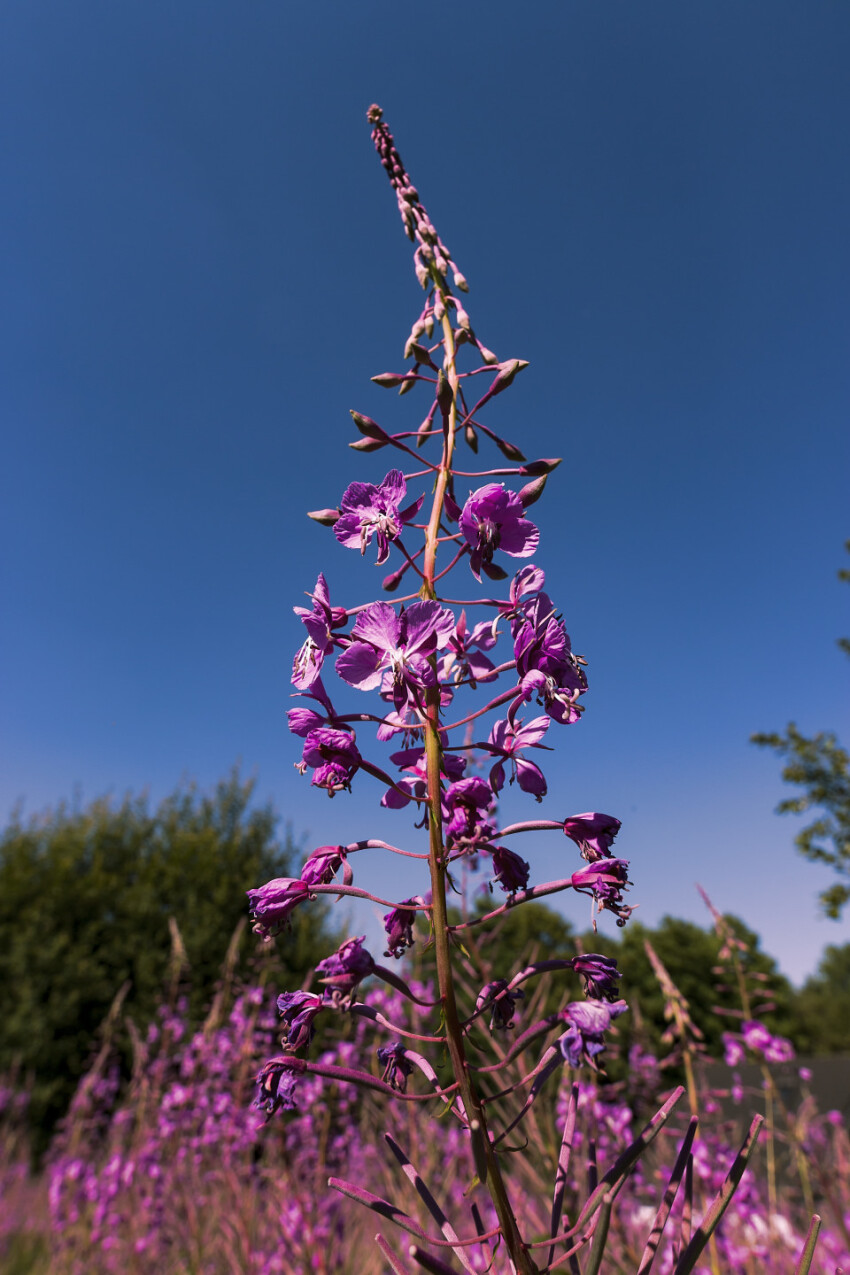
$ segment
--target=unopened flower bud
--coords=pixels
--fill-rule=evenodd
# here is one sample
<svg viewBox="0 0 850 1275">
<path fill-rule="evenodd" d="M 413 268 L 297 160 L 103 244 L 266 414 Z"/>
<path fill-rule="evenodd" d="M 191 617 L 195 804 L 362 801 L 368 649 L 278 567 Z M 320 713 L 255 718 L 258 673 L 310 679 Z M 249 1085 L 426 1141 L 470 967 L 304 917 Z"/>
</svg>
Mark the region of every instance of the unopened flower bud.
<svg viewBox="0 0 850 1275">
<path fill-rule="evenodd" d="M 499 393 L 511 385 L 517 373 L 523 370 L 529 365 L 527 360 L 512 359 L 504 362 L 499 365 L 499 372 L 494 382 L 492 389 L 494 395 Z"/>
<path fill-rule="evenodd" d="M 525 456 L 518 447 L 507 440 L 496 438 L 494 440 L 499 449 L 506 458 L 513 461 L 521 462 L 525 460 Z"/>
<path fill-rule="evenodd" d="M 535 479 L 520 490 L 518 494 L 524 508 L 528 507 L 537 501 L 543 493 L 547 479 L 547 474 Z"/>
<path fill-rule="evenodd" d="M 436 396 L 439 409 L 444 416 L 448 415 L 453 401 L 453 392 L 450 384 L 444 372 L 441 369 L 438 374 L 438 380 Z"/>
<path fill-rule="evenodd" d="M 484 363 L 488 365 L 493 365 L 499 362 L 497 355 L 490 350 L 479 343 L 478 346 L 479 352 Z"/>
<path fill-rule="evenodd" d="M 385 442 L 389 441 L 389 437 L 385 430 L 369 417 L 350 409 L 350 414 L 359 432 L 368 438 Z"/>
<path fill-rule="evenodd" d="M 341 515 L 339 509 L 327 508 L 314 511 L 310 511 L 306 514 L 309 518 L 325 526 L 333 526 L 339 519 Z"/>
<path fill-rule="evenodd" d="M 468 283 L 465 277 L 460 272 L 456 270 L 453 275 L 454 286 L 463 292 L 468 294 L 469 288 Z"/>
<path fill-rule="evenodd" d="M 384 440 L 369 438 L 363 438 L 348 444 L 350 448 L 359 452 L 370 453 L 381 449 L 387 445 L 388 439 Z"/>
<path fill-rule="evenodd" d="M 372 377 L 372 382 L 383 388 L 396 388 L 406 379 L 404 374 L 383 373 Z"/>
</svg>

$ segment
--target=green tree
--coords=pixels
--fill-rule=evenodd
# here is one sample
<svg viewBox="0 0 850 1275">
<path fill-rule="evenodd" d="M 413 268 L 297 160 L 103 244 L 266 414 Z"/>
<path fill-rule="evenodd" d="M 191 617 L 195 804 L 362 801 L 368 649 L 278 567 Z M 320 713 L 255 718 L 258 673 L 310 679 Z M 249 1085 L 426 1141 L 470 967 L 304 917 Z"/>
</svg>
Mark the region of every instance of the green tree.
<svg viewBox="0 0 850 1275">
<path fill-rule="evenodd" d="M 821 892 L 819 896 L 823 910 L 831 918 L 838 919 L 850 897 L 850 758 L 833 733 L 822 732 L 811 738 L 804 736 L 792 721 L 783 733 L 756 733 L 751 738 L 755 744 L 773 749 L 788 761 L 781 772 L 785 782 L 797 785 L 804 791 L 798 796 L 785 799 L 777 805 L 777 813 L 803 813 L 813 808 L 824 813 L 798 834 L 794 841 L 801 854 L 810 860 L 831 865 L 841 880 Z M 840 638 L 837 645 L 850 656 L 850 638 Z M 843 568 L 838 571 L 839 579 L 850 583 L 850 570 Z M 850 553 L 850 540 L 844 545 Z"/>
<path fill-rule="evenodd" d="M 167 980 L 175 920 L 184 946 L 192 1015 L 198 1019 L 211 1000 L 231 935 L 247 914 L 246 890 L 276 876 L 292 874 L 295 849 L 289 833 L 282 844 L 275 836 L 277 818 L 270 807 L 251 807 L 252 785 L 234 773 L 207 796 L 190 787 L 179 789 L 151 812 L 146 798 L 127 798 L 118 806 L 102 799 L 77 812 L 60 805 L 25 824 L 16 819 L 0 836 L 0 1073 L 13 1069 L 34 1080 L 31 1114 L 39 1144 L 65 1108 L 90 1059 L 99 1028 L 122 984 L 130 983 L 125 1008 L 139 1026 L 147 1023 L 163 996 Z M 267 946 L 261 957 L 265 977 L 295 987 L 332 941 L 320 903 L 295 914 L 292 930 Z M 257 943 L 244 935 L 238 951 L 237 973 L 245 974 L 257 959 Z"/>
<path fill-rule="evenodd" d="M 801 1052 L 822 1054 L 850 1052 L 850 943 L 840 946 L 830 945 L 825 948 L 816 973 L 809 977 L 797 996 L 797 1013 L 799 1021 L 798 1041 Z"/>
</svg>

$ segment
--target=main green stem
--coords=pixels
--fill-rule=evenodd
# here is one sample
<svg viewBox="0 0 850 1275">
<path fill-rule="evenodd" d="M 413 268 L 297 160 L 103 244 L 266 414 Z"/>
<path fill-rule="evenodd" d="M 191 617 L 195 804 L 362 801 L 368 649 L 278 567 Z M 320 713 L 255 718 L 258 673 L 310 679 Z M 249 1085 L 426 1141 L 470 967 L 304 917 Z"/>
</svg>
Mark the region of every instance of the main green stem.
<svg viewBox="0 0 850 1275">
<path fill-rule="evenodd" d="M 429 861 L 432 895 L 432 922 L 438 980 L 447 1046 L 467 1120 L 480 1126 L 475 1136 L 482 1140 L 487 1168 L 485 1184 L 492 1199 L 507 1249 L 519 1275 L 535 1275 L 537 1269 L 523 1243 L 508 1197 L 497 1155 L 491 1144 L 483 1105 L 472 1079 L 465 1054 L 462 1029 L 457 1007 L 451 956 L 446 894 L 447 867 L 442 823 L 440 713 L 440 687 L 436 685 L 428 691 L 426 702 L 425 742 L 429 816 Z M 445 372 L 453 393 L 445 429 L 443 454 L 436 481 L 431 513 L 427 531 L 423 568 L 424 580 L 421 592 L 424 598 L 436 599 L 434 583 L 438 536 L 451 469 L 457 421 L 458 383 L 454 335 L 447 309 L 442 321 L 445 353 Z"/>
</svg>

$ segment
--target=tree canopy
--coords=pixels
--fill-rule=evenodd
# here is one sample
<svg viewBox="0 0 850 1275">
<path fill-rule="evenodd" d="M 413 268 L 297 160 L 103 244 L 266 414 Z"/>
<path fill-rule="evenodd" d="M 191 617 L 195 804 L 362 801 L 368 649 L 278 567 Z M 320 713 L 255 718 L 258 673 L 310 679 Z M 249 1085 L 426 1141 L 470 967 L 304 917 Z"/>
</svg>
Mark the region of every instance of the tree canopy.
<svg viewBox="0 0 850 1275">
<path fill-rule="evenodd" d="M 751 741 L 762 747 L 769 747 L 787 760 L 782 772 L 783 781 L 802 788 L 801 795 L 782 800 L 777 807 L 777 813 L 803 813 L 813 808 L 824 812 L 796 836 L 795 843 L 801 854 L 812 861 L 830 864 L 840 879 L 819 894 L 823 911 L 831 918 L 838 919 L 850 898 L 850 758 L 833 733 L 821 732 L 812 737 L 804 736 L 791 721 L 783 733 L 756 733 Z M 850 638 L 839 638 L 837 645 L 850 656 Z M 850 569 L 843 568 L 838 571 L 839 579 L 850 583 Z M 850 552 L 850 539 L 844 547 Z"/>
<path fill-rule="evenodd" d="M 118 804 L 101 799 L 77 811 L 62 805 L 24 823 L 16 818 L 0 837 L 0 1073 L 13 1069 L 34 1081 L 31 1108 L 34 1127 L 44 1133 L 63 1112 L 90 1058 L 99 1028 L 120 988 L 129 983 L 124 1009 L 141 1026 L 148 1022 L 165 992 L 175 921 L 185 954 L 191 1008 L 198 1017 L 211 1001 L 231 936 L 247 915 L 246 890 L 276 876 L 291 874 L 296 849 L 289 834 L 279 842 L 272 808 L 251 806 L 253 785 L 233 773 L 206 796 L 192 786 L 180 788 L 151 811 L 147 797 L 128 797 Z M 283 986 L 297 986 L 332 941 L 320 903 L 295 916 L 293 928 L 258 952 L 258 943 L 244 935 L 238 949 L 237 972 L 245 972 L 260 959 L 266 976 Z"/>
</svg>

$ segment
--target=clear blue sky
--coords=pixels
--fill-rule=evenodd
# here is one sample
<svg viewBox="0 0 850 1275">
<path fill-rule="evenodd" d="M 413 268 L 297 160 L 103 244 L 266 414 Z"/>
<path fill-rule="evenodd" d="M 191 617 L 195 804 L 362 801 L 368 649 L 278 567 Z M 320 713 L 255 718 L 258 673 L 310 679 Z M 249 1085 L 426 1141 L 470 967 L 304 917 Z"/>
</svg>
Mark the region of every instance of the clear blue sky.
<svg viewBox="0 0 850 1275">
<path fill-rule="evenodd" d="M 632 861 L 633 899 L 649 924 L 667 911 L 705 921 L 693 882 L 702 882 L 719 908 L 741 914 L 795 979 L 813 969 L 823 944 L 850 940 L 848 924 L 819 920 L 815 896 L 832 878 L 794 853 L 795 822 L 771 813 L 784 793 L 777 760 L 747 743 L 751 731 L 797 724 L 850 736 L 847 668 L 834 639 L 849 630 L 847 587 L 836 582 L 848 526 L 850 271 L 850 6 L 834 1 L 732 0 L 460 5 L 159 3 L 5 1 L 0 12 L 0 272 L 0 404 L 4 426 L 1 810 L 148 788 L 157 799 L 185 776 L 209 786 L 237 760 L 310 845 L 380 833 L 369 788 L 329 802 L 293 772 L 298 746 L 285 727 L 291 657 L 302 632 L 290 609 L 325 569 L 335 598 L 351 605 L 374 596 L 377 574 L 303 517 L 304 509 L 335 504 L 350 479 L 383 477 L 384 459 L 348 453 L 350 406 L 400 425 L 407 404 L 369 385 L 371 374 L 401 366 L 401 346 L 421 301 L 392 195 L 372 150 L 364 110 L 379 101 L 431 215 L 471 283 L 470 313 L 486 345 L 532 364 L 490 417 L 534 454 L 566 457 L 536 512 L 549 587 L 590 670 L 585 720 L 561 733 L 550 767 L 549 817 L 598 808 L 624 819 L 618 851 Z M 565 869 L 562 841 L 527 848 L 537 880 Z M 386 866 L 376 861 L 362 879 L 388 887 Z M 582 927 L 587 912 L 569 899 L 565 910 Z"/>
</svg>

